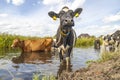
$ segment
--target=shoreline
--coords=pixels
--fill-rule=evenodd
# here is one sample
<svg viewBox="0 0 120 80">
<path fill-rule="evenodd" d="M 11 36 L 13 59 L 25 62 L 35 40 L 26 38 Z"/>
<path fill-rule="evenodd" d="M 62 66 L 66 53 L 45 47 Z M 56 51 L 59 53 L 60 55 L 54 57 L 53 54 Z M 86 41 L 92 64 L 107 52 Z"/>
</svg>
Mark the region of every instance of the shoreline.
<svg viewBox="0 0 120 80">
<path fill-rule="evenodd" d="M 120 56 L 119 51 L 117 55 L 115 53 L 113 57 L 108 60 L 104 61 L 97 60 L 90 63 L 88 67 L 82 68 L 80 68 L 80 69 L 73 72 L 69 72 L 65 71 L 62 73 L 58 79 L 59 80 L 119 80 L 120 78 Z"/>
</svg>

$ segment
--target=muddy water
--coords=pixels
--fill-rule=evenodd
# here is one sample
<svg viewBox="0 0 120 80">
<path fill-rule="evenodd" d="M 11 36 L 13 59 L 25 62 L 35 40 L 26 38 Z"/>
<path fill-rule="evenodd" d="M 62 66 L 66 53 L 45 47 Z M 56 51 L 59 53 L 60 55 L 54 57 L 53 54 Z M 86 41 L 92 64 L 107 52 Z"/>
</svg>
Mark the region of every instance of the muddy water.
<svg viewBox="0 0 120 80">
<path fill-rule="evenodd" d="M 39 52 L 25 53 L 19 53 L 21 52 L 15 53 L 6 53 L 6 55 L 4 57 L 0 58 L 0 80 L 10 80 L 14 79 L 19 80 L 32 80 L 32 77 L 34 73 L 38 73 L 42 77 L 44 75 L 51 75 L 51 74 L 56 76 L 61 74 L 61 72 L 65 70 L 70 71 L 74 71 L 78 69 L 86 66 L 86 61 L 91 60 L 95 60 L 99 58 L 99 51 L 97 51 L 92 48 L 83 49 L 79 48 L 74 48 L 73 52 L 73 56 L 71 58 L 71 65 L 69 67 L 63 66 L 65 65 L 60 65 L 59 59 L 57 53 L 56 55 L 48 53 Z"/>
</svg>

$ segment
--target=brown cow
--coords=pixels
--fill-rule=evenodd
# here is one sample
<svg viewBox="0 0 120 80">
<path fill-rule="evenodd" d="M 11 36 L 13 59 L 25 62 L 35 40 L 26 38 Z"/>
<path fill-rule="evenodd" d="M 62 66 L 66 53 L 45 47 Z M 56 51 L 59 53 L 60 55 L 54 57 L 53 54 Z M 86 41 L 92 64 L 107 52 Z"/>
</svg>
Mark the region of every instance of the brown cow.
<svg viewBox="0 0 120 80">
<path fill-rule="evenodd" d="M 51 38 L 44 38 L 33 40 L 21 40 L 17 38 L 18 39 L 14 39 L 12 44 L 11 47 L 14 48 L 18 47 L 23 50 L 22 51 L 22 52 L 26 52 L 39 51 L 50 51 L 51 50 L 52 42 L 53 44 L 53 39 Z"/>
</svg>

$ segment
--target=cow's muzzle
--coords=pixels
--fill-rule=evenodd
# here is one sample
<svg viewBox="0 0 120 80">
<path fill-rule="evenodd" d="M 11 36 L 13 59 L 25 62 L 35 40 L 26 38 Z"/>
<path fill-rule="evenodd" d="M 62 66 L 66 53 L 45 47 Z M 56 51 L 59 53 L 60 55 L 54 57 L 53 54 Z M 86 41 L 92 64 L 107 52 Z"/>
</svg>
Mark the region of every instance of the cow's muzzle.
<svg viewBox="0 0 120 80">
<path fill-rule="evenodd" d="M 74 22 L 73 19 L 66 18 L 64 21 L 64 22 L 66 26 L 74 26 Z"/>
</svg>

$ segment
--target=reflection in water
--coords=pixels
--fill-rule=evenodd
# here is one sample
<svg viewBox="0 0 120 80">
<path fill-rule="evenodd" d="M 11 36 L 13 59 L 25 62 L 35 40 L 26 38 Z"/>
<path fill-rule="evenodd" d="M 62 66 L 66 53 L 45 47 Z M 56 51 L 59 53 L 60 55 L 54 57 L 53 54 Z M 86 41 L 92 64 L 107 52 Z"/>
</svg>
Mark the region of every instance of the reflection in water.
<svg viewBox="0 0 120 80">
<path fill-rule="evenodd" d="M 16 57 L 14 57 L 12 58 L 12 62 L 16 64 L 23 63 L 33 63 L 31 64 L 40 63 L 50 63 L 52 62 L 47 60 L 49 60 L 53 57 L 52 56 L 51 54 L 46 52 L 47 53 L 41 52 L 31 52 L 27 53 L 21 53 L 20 56 Z"/>
<path fill-rule="evenodd" d="M 100 53 L 100 49 L 95 49 L 96 53 Z"/>
<path fill-rule="evenodd" d="M 18 64 L 16 65 L 11 66 L 14 67 L 16 70 L 17 72 L 20 66 Z"/>
<path fill-rule="evenodd" d="M 70 62 L 70 65 L 66 65 L 66 63 L 62 63 L 64 64 L 60 64 L 57 74 L 57 79 L 61 74 L 63 72 L 72 72 L 72 66 Z"/>
<path fill-rule="evenodd" d="M 74 48 L 73 53 L 73 57 L 71 57 L 71 64 L 70 66 L 66 66 L 66 64 L 62 64 L 61 66 L 59 59 L 59 55 L 56 53 L 54 54 L 42 52 L 38 52 L 24 53 L 9 53 L 5 55 L 5 57 L 0 59 L 0 67 L 1 67 L 5 68 L 3 69 L 0 68 L 0 79 L 5 80 L 12 80 L 12 79 L 11 75 L 6 71 L 8 70 L 15 76 L 13 77 L 22 78 L 24 80 L 32 80 L 33 73 L 39 73 L 41 75 L 52 75 L 52 74 L 58 77 L 60 76 L 63 71 L 68 72 L 74 71 L 86 66 L 86 61 L 91 60 L 95 60 L 99 58 L 99 50 L 95 50 L 94 48 L 80 49 L 82 48 Z M 13 59 L 12 56 L 16 56 L 18 57 L 13 57 Z M 11 63 L 11 58 L 12 58 L 12 62 Z M 9 61 L 8 59 L 9 57 Z"/>
</svg>

